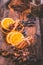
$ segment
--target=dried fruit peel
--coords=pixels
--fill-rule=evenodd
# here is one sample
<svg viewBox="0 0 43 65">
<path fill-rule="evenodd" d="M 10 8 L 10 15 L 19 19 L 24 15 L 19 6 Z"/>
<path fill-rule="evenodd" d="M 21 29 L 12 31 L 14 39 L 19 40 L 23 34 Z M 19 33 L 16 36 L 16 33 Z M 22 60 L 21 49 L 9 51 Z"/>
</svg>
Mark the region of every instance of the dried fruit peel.
<svg viewBox="0 0 43 65">
<path fill-rule="evenodd" d="M 8 33 L 8 35 L 6 36 L 6 40 L 9 44 L 10 42 L 10 36 L 14 33 L 12 32 Z"/>
</svg>

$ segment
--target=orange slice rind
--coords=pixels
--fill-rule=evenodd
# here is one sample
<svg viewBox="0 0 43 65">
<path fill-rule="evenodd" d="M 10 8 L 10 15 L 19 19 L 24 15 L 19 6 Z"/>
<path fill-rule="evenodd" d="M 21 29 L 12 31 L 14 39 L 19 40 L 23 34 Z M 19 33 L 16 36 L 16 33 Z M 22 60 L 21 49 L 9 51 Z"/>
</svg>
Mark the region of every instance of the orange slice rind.
<svg viewBox="0 0 43 65">
<path fill-rule="evenodd" d="M 6 36 L 6 40 L 9 44 L 10 42 L 10 36 L 14 33 L 12 32 L 8 33 L 8 35 Z"/>
<path fill-rule="evenodd" d="M 6 41 L 9 43 L 11 43 L 10 40 L 11 35 L 15 32 L 17 31 L 12 31 L 8 33 L 6 37 Z"/>
</svg>

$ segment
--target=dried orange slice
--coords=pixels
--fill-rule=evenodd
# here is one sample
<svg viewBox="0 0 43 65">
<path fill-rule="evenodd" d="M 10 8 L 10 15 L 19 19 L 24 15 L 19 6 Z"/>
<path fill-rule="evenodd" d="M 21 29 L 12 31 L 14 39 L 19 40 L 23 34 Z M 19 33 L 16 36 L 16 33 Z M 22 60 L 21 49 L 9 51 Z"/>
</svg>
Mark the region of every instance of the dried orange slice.
<svg viewBox="0 0 43 65">
<path fill-rule="evenodd" d="M 6 37 L 6 41 L 9 43 L 11 43 L 10 40 L 11 35 L 15 32 L 17 31 L 11 31 L 13 32 L 9 32 Z"/>
<path fill-rule="evenodd" d="M 6 36 L 6 40 L 9 44 L 10 42 L 10 36 L 14 33 L 12 32 L 8 33 L 8 35 Z"/>
<path fill-rule="evenodd" d="M 13 24 L 14 22 L 15 21 L 11 18 L 5 18 L 1 21 L 1 25 L 3 29 L 8 30 L 9 30 L 9 25 Z"/>
<path fill-rule="evenodd" d="M 18 32 L 16 32 L 12 34 L 10 38 L 11 43 L 13 46 L 17 46 L 22 40 L 23 42 L 24 37 L 22 33 Z"/>
</svg>

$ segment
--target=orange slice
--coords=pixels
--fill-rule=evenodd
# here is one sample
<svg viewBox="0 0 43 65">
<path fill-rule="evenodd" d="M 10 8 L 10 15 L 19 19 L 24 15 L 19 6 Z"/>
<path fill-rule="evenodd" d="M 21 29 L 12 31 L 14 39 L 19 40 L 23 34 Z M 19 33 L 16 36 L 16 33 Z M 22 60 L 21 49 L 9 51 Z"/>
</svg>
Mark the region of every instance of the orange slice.
<svg viewBox="0 0 43 65">
<path fill-rule="evenodd" d="M 9 44 L 10 42 L 10 38 L 13 33 L 14 32 L 12 32 L 8 33 L 8 35 L 6 36 L 6 40 Z"/>
<path fill-rule="evenodd" d="M 14 22 L 15 21 L 11 18 L 4 18 L 1 22 L 2 29 L 3 28 L 7 30 L 9 30 L 9 25 L 13 24 Z"/>
<path fill-rule="evenodd" d="M 17 31 L 11 31 L 13 32 L 9 32 L 6 37 L 6 41 L 9 43 L 11 43 L 10 40 L 11 35 L 15 32 Z"/>
<path fill-rule="evenodd" d="M 24 37 L 22 33 L 18 32 L 16 32 L 12 34 L 10 38 L 11 43 L 13 46 L 17 46 L 22 40 L 23 42 Z"/>
</svg>

